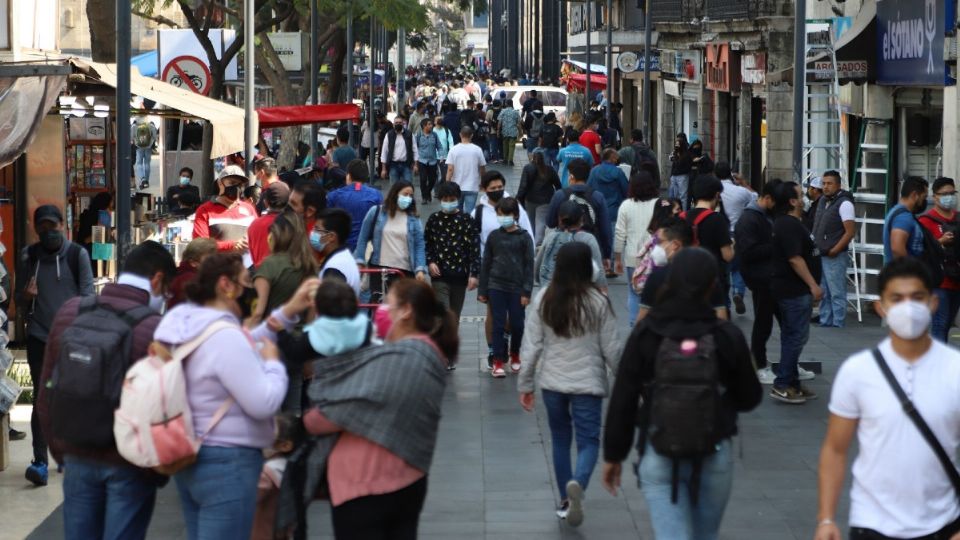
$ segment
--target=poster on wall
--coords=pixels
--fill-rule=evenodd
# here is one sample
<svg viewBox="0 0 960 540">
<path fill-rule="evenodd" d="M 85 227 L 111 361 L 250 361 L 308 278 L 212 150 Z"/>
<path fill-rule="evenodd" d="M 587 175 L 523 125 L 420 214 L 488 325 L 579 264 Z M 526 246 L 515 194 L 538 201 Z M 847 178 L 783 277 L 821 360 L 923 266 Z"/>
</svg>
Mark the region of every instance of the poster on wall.
<svg viewBox="0 0 960 540">
<path fill-rule="evenodd" d="M 942 86 L 956 82 L 949 80 L 944 58 L 945 33 L 950 30 L 955 17 L 955 2 L 943 0 L 914 0 L 907 2 L 896 0 L 877 0 L 877 21 L 878 83 L 886 85 L 913 86 Z"/>
</svg>

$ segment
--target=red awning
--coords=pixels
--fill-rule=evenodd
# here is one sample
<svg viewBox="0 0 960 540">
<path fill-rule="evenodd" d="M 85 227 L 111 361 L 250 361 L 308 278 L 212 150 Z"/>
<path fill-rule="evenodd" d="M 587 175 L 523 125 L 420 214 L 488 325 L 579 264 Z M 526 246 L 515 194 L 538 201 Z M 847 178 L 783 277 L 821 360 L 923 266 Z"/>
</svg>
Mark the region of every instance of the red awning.
<svg viewBox="0 0 960 540">
<path fill-rule="evenodd" d="M 586 78 L 585 74 L 577 73 L 570 73 L 567 77 L 567 91 L 576 90 L 583 91 L 585 90 Z M 607 76 L 596 74 L 591 74 L 590 78 L 591 92 L 596 91 L 601 91 L 607 88 Z"/>
<path fill-rule="evenodd" d="M 360 108 L 353 104 L 322 104 L 320 105 L 286 106 L 268 107 L 257 109 L 259 120 L 259 127 L 263 129 L 349 120 L 360 121 Z"/>
</svg>

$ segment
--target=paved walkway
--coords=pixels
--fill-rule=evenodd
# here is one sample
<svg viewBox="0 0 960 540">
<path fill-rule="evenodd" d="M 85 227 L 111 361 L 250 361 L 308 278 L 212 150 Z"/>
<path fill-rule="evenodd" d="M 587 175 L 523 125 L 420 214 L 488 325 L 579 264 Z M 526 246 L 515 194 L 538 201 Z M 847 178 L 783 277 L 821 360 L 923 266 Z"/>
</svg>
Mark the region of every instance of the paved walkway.
<svg viewBox="0 0 960 540">
<path fill-rule="evenodd" d="M 550 438 L 545 412 L 539 404 L 534 415 L 526 413 L 519 406 L 514 379 L 494 380 L 481 370 L 486 354 L 482 322 L 483 308 L 474 299 L 468 300 L 461 329 L 462 344 L 460 368 L 450 374 L 435 460 L 430 475 L 429 493 L 421 521 L 421 539 L 491 540 L 604 539 L 653 538 L 646 506 L 631 471 L 624 473 L 624 492 L 615 498 L 602 489 L 595 474 L 585 503 L 586 521 L 576 530 L 558 521 L 553 512 L 557 497 L 550 458 Z M 803 359 L 822 361 L 824 373 L 809 385 L 821 395 L 820 399 L 799 407 L 779 404 L 766 398 L 758 409 L 740 417 L 741 436 L 737 438 L 734 490 L 724 519 L 721 538 L 728 540 L 812 539 L 816 515 L 816 471 L 819 449 L 826 423 L 829 386 L 840 361 L 851 353 L 875 343 L 883 334 L 874 315 L 860 325 L 853 314 L 848 329 L 813 329 Z M 29 441 L 13 443 L 15 463 L 0 476 L 0 512 L 5 522 L 0 538 L 62 538 L 62 514 L 57 507 L 62 475 L 52 474 L 50 487 L 38 489 L 27 487 L 22 472 L 29 458 Z M 160 539 L 186 538 L 175 489 L 171 486 L 161 490 L 149 537 Z M 327 505 L 317 502 L 310 509 L 310 538 L 332 538 Z M 625 321 L 626 285 L 621 278 L 611 286 L 611 297 L 620 316 Z M 772 359 L 778 358 L 779 344 L 776 332 L 769 346 Z M 515 191 L 520 165 L 510 172 L 509 191 Z M 748 333 L 750 317 L 737 315 L 734 320 Z M 838 517 L 845 522 L 847 504 L 845 494 Z M 29 431 L 29 426 L 21 421 L 15 426 Z M 25 419 L 19 410 L 16 419 Z"/>
</svg>

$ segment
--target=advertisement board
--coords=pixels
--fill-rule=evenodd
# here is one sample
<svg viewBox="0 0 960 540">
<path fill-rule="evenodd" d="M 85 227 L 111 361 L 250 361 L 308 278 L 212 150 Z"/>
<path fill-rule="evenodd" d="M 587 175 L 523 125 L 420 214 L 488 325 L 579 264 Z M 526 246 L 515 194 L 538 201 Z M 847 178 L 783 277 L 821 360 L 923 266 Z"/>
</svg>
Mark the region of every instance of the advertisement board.
<svg viewBox="0 0 960 540">
<path fill-rule="evenodd" d="M 947 82 L 947 73 L 944 57 L 945 34 L 951 27 L 955 17 L 955 3 L 951 1 L 948 9 L 946 0 L 912 0 L 908 2 L 893 0 L 877 0 L 877 19 L 878 83 L 886 85 L 911 86 L 944 86 Z"/>
</svg>

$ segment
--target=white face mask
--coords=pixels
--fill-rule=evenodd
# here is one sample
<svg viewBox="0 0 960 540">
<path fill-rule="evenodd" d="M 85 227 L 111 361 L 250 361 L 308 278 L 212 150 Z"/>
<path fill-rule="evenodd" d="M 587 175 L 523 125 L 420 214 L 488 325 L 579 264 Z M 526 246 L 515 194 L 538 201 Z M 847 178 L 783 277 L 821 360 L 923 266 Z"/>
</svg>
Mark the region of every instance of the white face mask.
<svg viewBox="0 0 960 540">
<path fill-rule="evenodd" d="M 662 245 L 655 245 L 651 253 L 652 262 L 653 262 L 655 266 L 660 267 L 666 266 L 668 263 L 668 257 L 666 251 Z"/>
<path fill-rule="evenodd" d="M 896 304 L 888 310 L 885 319 L 892 332 L 904 340 L 914 340 L 924 335 L 931 324 L 932 314 L 927 304 L 911 300 L 907 300 Z"/>
</svg>

